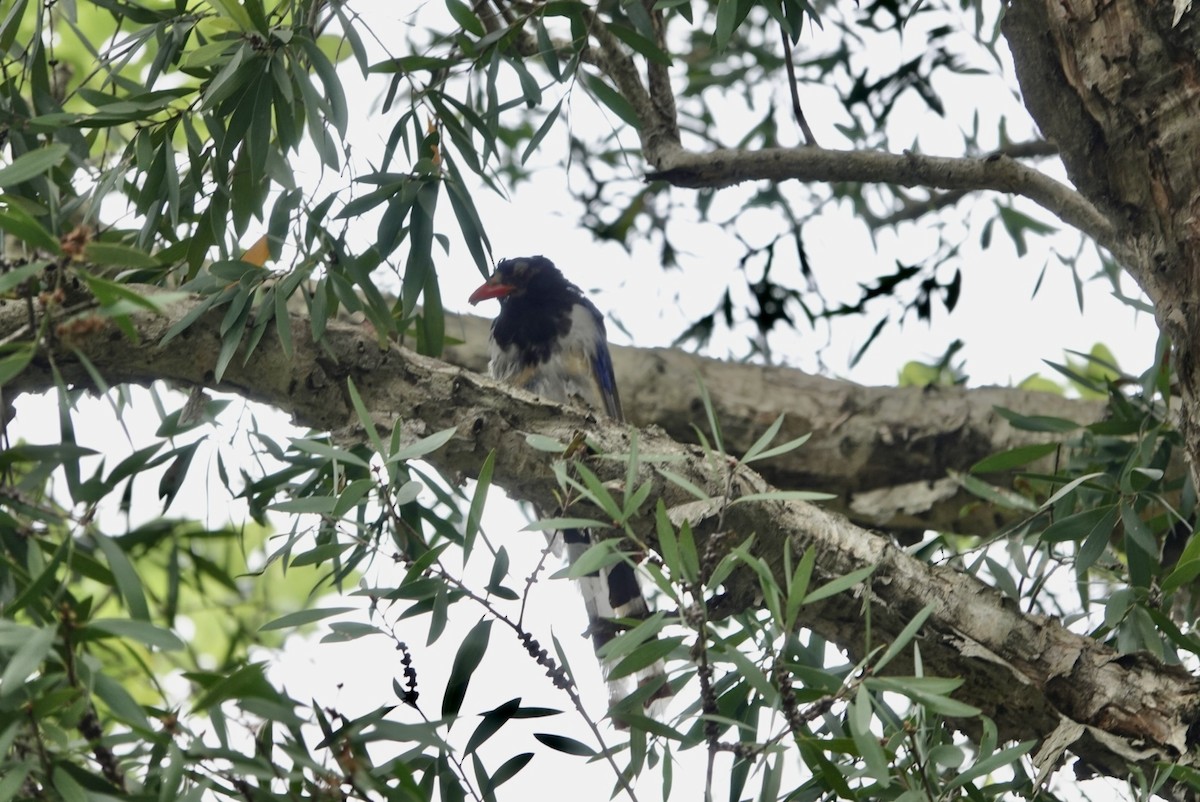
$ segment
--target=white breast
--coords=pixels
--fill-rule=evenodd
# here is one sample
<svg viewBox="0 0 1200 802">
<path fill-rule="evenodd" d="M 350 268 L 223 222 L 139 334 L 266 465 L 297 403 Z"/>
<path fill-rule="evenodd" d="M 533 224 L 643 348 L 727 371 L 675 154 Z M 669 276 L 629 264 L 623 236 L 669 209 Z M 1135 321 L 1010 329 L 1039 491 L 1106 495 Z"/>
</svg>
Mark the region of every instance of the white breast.
<svg viewBox="0 0 1200 802">
<path fill-rule="evenodd" d="M 534 366 L 522 366 L 515 345 L 502 350 L 493 339 L 489 341 L 489 372 L 494 378 L 515 384 L 546 399 L 562 403 L 579 402 L 596 409 L 604 409 L 602 397 L 593 376 L 592 367 L 597 344 L 602 336 L 595 316 L 584 305 L 578 304 L 572 308 L 570 330 L 559 342 L 548 360 Z"/>
</svg>

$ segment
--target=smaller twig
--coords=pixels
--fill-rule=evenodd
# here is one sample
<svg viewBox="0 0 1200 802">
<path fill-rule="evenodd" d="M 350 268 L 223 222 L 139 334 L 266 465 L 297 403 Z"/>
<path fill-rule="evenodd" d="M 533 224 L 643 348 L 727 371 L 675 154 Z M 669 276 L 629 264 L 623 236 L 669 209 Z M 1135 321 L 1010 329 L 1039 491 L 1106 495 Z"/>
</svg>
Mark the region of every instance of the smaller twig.
<svg viewBox="0 0 1200 802">
<path fill-rule="evenodd" d="M 553 552 L 553 539 L 547 539 L 547 544 L 543 549 L 538 562 L 525 581 L 525 586 L 522 596 L 521 606 L 518 615 L 517 624 L 522 627 L 524 615 L 530 595 L 540 573 L 544 570 L 545 564 L 548 558 Z"/>
<path fill-rule="evenodd" d="M 805 139 L 805 144 L 811 146 L 819 146 L 812 131 L 808 124 L 802 109 L 799 97 L 790 37 L 784 26 L 780 25 L 781 38 L 783 43 L 784 59 L 792 105 L 794 115 Z"/>
</svg>

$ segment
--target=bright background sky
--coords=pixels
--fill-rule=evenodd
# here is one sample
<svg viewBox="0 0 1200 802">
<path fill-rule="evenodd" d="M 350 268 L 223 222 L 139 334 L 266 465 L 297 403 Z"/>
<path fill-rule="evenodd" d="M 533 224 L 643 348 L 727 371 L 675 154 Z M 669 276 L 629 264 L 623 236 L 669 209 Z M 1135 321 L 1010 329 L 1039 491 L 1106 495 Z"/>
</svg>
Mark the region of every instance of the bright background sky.
<svg viewBox="0 0 1200 802">
<path fill-rule="evenodd" d="M 934 361 L 955 338 L 967 343 L 960 353 L 972 385 L 1011 384 L 1037 372 L 1053 376 L 1042 360 L 1064 361 L 1064 349 L 1087 351 L 1096 341 L 1108 345 L 1123 368 L 1137 374 L 1152 360 L 1157 332 L 1152 320 L 1114 299 L 1107 280 L 1085 283 L 1082 313 L 1069 269 L 1055 262 L 1052 252 L 1073 253 L 1078 245 L 1069 233 L 1030 240 L 1030 254 L 1018 259 L 1010 240 L 998 228 L 987 251 L 977 248 L 987 209 L 982 207 L 967 224 L 955 223 L 975 246 L 963 252 L 964 286 L 958 308 L 948 317 L 936 304 L 932 325 L 910 318 L 902 327 L 890 326 L 854 369 L 848 363 L 879 315 L 839 322 L 832 332 L 806 328 L 773 336 L 775 360 L 812 372 L 822 365 L 827 373 L 866 384 L 894 384 L 899 369 L 907 360 Z M 691 322 L 714 308 L 727 283 L 746 284 L 735 268 L 742 251 L 714 227 L 698 223 L 684 203 L 671 225 L 676 241 L 690 245 L 677 270 L 663 271 L 655 243 L 635 242 L 629 254 L 613 243 L 598 243 L 579 226 L 560 165 L 567 133 L 558 129 L 533 157 L 534 178 L 506 199 L 480 187 L 474 197 L 498 258 L 544 253 L 616 320 L 609 339 L 632 346 L 667 346 Z M 364 714 L 392 696 L 391 681 L 400 675 L 399 658 L 388 640 L 369 638 L 346 644 L 320 644 L 321 631 L 292 637 L 283 655 L 270 655 L 273 676 L 298 700 L 315 699 L 350 716 Z M 809 257 L 826 297 L 853 301 L 859 284 L 892 271 L 895 260 L 911 263 L 928 257 L 935 244 L 931 235 L 911 225 L 872 237 L 846 206 L 828 212 L 804 230 Z M 607 799 L 613 781 L 608 767 L 550 753 L 528 736 L 533 731 L 562 732 L 592 744 L 591 736 L 562 717 L 507 725 L 488 759 L 491 771 L 506 757 L 523 750 L 538 753 L 523 773 L 502 789 L 501 798 L 543 798 L 568 786 L 579 800 Z M 530 664 L 514 638 L 496 625 L 490 650 L 463 708 L 470 715 L 518 695 L 529 705 L 564 707 L 567 703 Z M 585 628 L 582 604 L 567 582 L 541 583 L 531 629 L 542 637 L 556 631 L 568 649 L 590 711 L 599 716 L 606 697 L 587 640 L 574 635 Z M 933 122 L 923 104 L 906 95 L 887 132 L 894 149 L 913 147 L 938 156 L 961 153 L 963 119 Z M 979 129 L 996 131 L 997 113 L 1010 113 L 1026 127 L 1008 129 L 1014 142 L 1033 138 L 1034 130 L 1014 96 L 1011 65 L 1004 64 L 1008 82 L 986 78 L 945 78 L 939 90 L 974 111 L 972 98 L 987 97 Z M 438 649 L 425 649 L 423 626 L 406 636 L 422 682 L 423 704 L 431 717 L 439 709 L 441 688 L 458 639 L 478 620 L 478 610 L 461 602 Z M 113 457 L 153 441 L 154 415 L 126 415 L 127 439 L 104 401 L 84 400 L 79 409 L 90 425 L 78 427 L 81 441 Z M 360 166 L 381 152 L 393 121 L 376 115 L 384 78 L 363 85 L 350 61 L 342 72 L 353 108 L 364 116 L 350 125 L 350 145 Z M 455 220 L 443 202 L 437 230 L 452 237 L 451 254 L 438 262 L 444 302 L 450 310 L 470 312 L 465 298 L 482 279 L 464 247 L 455 238 Z M 492 539 L 507 545 L 515 560 L 512 576 L 523 577 L 539 552 L 541 535 L 519 532 L 527 519 L 515 505 L 496 498 L 484 525 Z M 847 119 L 835 88 L 804 83 L 800 94 L 818 141 L 828 148 L 848 147 L 834 125 Z M 195 517 L 214 525 L 245 517 L 244 507 L 212 485 L 181 494 L 169 514 Z M 397 46 L 406 27 L 444 19 L 440 2 L 421 5 L 398 25 L 393 4 L 371 3 L 362 8 L 379 40 Z M 27 396 L 17 401 L 16 437 L 39 443 L 57 439 L 56 406 Z M 564 110 L 579 131 L 611 126 L 613 120 L 587 103 L 579 91 Z M 235 447 L 246 442 L 242 404 L 233 404 L 212 439 Z M 766 213 L 750 211 L 739 220 L 738 232 L 751 241 L 767 241 L 778 222 Z M 678 798 L 697 799 L 702 780 L 702 759 L 676 769 Z M 882 43 L 876 52 L 882 69 L 922 49 L 924 37 L 914 30 L 900 49 Z M 716 335 L 707 354 L 720 357 L 746 355 L 746 332 Z M 751 191 L 744 187 L 722 191 L 713 207 L 715 218 L 733 214 Z M 316 158 L 296 165 L 327 192 L 347 179 L 320 173 Z M 295 433 L 281 415 L 257 408 L 258 426 L 283 436 Z M 773 279 L 800 288 L 804 279 L 776 267 Z M 639 789 L 644 800 L 658 798 L 657 780 L 649 776 Z M 817 52 L 833 33 L 812 29 L 810 49 Z M 375 220 L 367 215 L 356 230 L 361 239 L 373 236 Z M 462 744 L 475 724 L 463 720 L 451 733 Z M 726 121 L 751 120 L 733 99 Z M 757 103 L 787 89 L 781 84 L 757 92 Z M 152 496 L 158 477 L 142 478 L 140 489 Z M 1050 261 L 1037 297 L 1031 297 L 1039 272 Z M 193 470 L 211 464 L 202 451 Z M 410 721 L 411 711 L 398 710 L 393 717 Z M 490 316 L 497 310 L 491 305 L 473 311 Z M 621 140 L 632 148 L 637 139 L 629 132 Z M 369 40 L 380 59 L 387 54 Z"/>
</svg>

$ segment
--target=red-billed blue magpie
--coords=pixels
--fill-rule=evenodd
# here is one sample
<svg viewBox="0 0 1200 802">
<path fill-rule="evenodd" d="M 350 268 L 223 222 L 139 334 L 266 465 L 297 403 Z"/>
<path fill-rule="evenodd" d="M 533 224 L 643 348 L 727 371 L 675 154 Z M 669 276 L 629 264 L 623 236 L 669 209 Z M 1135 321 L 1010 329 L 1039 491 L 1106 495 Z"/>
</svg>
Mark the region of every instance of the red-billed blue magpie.
<svg viewBox="0 0 1200 802">
<path fill-rule="evenodd" d="M 569 282 L 548 258 L 535 256 L 500 261 L 490 279 L 470 295 L 470 304 L 493 298 L 500 300 L 501 309 L 492 326 L 489 342 L 489 371 L 494 378 L 519 386 L 547 399 L 563 403 L 581 402 L 621 422 L 623 416 L 601 313 L 577 286 Z M 579 581 L 589 620 L 588 631 L 597 650 L 616 636 L 620 629 L 610 621 L 615 618 L 645 618 L 649 610 L 634 570 L 628 562 L 619 562 Z M 559 533 L 570 564 L 594 544 L 592 531 L 571 529 Z M 643 672 L 638 684 L 658 686 L 652 698 L 670 695 L 661 663 Z M 614 704 L 624 698 L 627 689 L 610 682 L 610 698 Z M 601 658 L 606 678 L 613 664 Z"/>
</svg>

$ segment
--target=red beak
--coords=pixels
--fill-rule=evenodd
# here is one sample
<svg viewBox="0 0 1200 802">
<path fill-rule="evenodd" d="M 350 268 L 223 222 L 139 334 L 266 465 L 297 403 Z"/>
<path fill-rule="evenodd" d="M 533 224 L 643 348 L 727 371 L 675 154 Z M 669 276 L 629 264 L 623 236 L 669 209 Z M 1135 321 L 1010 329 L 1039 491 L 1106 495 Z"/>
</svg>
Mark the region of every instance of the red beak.
<svg viewBox="0 0 1200 802">
<path fill-rule="evenodd" d="M 512 292 L 516 288 L 511 285 L 502 283 L 495 274 L 489 280 L 475 290 L 468 299 L 470 304 L 474 305 L 483 300 L 495 298 L 503 298 Z"/>
</svg>

